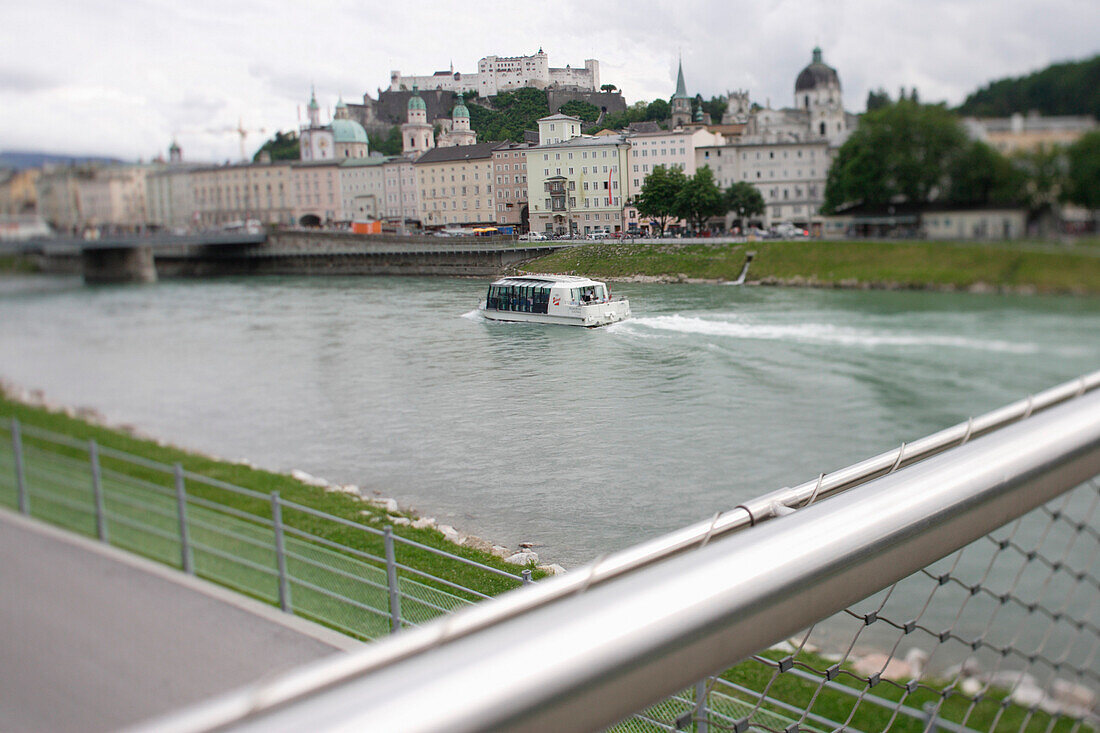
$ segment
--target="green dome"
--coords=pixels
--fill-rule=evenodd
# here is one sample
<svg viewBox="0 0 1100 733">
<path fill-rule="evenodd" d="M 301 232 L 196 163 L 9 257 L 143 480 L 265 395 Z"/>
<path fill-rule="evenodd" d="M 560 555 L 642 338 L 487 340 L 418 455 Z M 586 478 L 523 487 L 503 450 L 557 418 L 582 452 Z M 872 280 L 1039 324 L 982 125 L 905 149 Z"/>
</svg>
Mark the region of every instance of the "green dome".
<svg viewBox="0 0 1100 733">
<path fill-rule="evenodd" d="M 335 143 L 368 143 L 368 137 L 364 128 L 356 121 L 349 119 L 334 119 L 332 122 L 332 129 Z"/>
<path fill-rule="evenodd" d="M 458 101 L 452 112 L 452 118 L 456 118 L 460 117 L 469 118 L 470 114 L 469 110 L 464 103 L 464 96 L 460 93 L 458 96 Z"/>
<path fill-rule="evenodd" d="M 417 110 L 421 110 L 426 111 L 426 105 L 423 99 L 419 96 L 417 88 L 414 84 L 413 91 L 413 96 L 409 99 L 408 106 L 408 111 Z"/>
</svg>

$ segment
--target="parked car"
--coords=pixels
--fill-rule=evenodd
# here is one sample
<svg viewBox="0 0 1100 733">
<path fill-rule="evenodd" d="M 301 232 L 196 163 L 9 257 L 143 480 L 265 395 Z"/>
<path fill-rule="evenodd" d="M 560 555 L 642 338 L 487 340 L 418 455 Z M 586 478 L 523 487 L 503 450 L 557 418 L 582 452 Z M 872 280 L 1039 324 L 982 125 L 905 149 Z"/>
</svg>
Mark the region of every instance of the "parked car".
<svg viewBox="0 0 1100 733">
<path fill-rule="evenodd" d="M 547 241 L 547 236 L 539 232 L 531 232 L 526 234 L 522 234 L 517 237 L 517 241 Z"/>
</svg>

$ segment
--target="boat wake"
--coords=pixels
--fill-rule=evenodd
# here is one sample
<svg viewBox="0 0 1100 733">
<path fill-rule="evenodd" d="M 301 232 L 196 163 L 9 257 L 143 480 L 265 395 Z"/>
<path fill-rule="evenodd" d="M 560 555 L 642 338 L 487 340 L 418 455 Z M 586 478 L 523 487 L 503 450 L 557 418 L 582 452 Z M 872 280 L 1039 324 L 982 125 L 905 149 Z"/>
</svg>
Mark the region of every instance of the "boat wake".
<svg viewBox="0 0 1100 733">
<path fill-rule="evenodd" d="M 479 309 L 476 308 L 461 315 L 462 318 L 473 321 L 486 321 L 486 320 Z"/>
<path fill-rule="evenodd" d="M 670 332 L 742 339 L 787 341 L 810 344 L 837 345 L 856 347 L 947 347 L 1016 354 L 1031 354 L 1040 351 L 1039 345 L 1032 343 L 1021 343 L 990 339 L 978 339 L 961 336 L 882 331 L 820 323 L 786 324 L 761 324 L 690 317 L 677 315 L 636 318 L 619 325 L 616 331 L 620 333 L 628 331 L 639 336 L 653 336 L 657 332 Z"/>
</svg>

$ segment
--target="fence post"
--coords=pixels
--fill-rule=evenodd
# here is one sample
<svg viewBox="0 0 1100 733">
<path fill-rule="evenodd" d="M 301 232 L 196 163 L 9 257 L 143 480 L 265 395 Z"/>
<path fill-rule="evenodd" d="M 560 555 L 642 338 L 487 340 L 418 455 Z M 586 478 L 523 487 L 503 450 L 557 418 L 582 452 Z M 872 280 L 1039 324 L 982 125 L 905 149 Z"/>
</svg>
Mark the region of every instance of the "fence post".
<svg viewBox="0 0 1100 733">
<path fill-rule="evenodd" d="M 92 475 L 92 484 L 95 509 L 97 537 L 101 542 L 109 543 L 108 538 L 102 484 L 101 470 L 97 442 L 92 438 L 89 442 L 89 453 Z"/>
<path fill-rule="evenodd" d="M 278 491 L 272 491 L 271 495 L 272 515 L 277 563 L 279 578 L 279 600 L 280 608 L 285 612 L 291 612 L 291 603 L 286 560 L 283 528 L 279 495 Z"/>
<path fill-rule="evenodd" d="M 16 484 L 18 500 L 18 507 L 20 512 L 26 515 L 30 514 L 29 498 L 25 481 L 21 434 L 19 420 L 13 417 L 11 423 Z"/>
<path fill-rule="evenodd" d="M 398 633 L 401 629 L 401 617 L 400 596 L 396 569 L 395 550 L 392 526 L 386 525 L 384 529 L 384 543 L 387 571 L 387 575 L 391 620 L 391 633 Z"/>
<path fill-rule="evenodd" d="M 695 707 L 694 716 L 696 723 L 696 733 L 708 733 L 709 726 L 708 723 L 707 696 L 707 679 L 705 678 L 696 683 L 695 690 Z"/>
<path fill-rule="evenodd" d="M 522 580 L 522 585 L 530 585 L 533 583 L 532 578 L 532 572 L 530 569 L 526 569 L 521 572 Z"/>
<path fill-rule="evenodd" d="M 189 539 L 189 532 L 187 523 L 186 502 L 186 492 L 183 471 L 181 464 L 177 462 L 174 466 L 174 475 L 178 517 L 182 567 L 185 573 L 194 575 L 193 555 Z"/>
</svg>

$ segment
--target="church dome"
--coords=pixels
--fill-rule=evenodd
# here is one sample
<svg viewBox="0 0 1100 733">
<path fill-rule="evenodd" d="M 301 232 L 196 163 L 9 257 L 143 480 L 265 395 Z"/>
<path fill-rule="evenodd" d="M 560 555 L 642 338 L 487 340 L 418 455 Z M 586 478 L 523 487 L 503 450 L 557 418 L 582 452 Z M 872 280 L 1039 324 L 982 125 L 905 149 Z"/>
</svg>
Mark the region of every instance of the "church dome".
<svg viewBox="0 0 1100 733">
<path fill-rule="evenodd" d="M 409 100 L 407 109 L 410 111 L 415 110 L 422 110 L 426 111 L 426 104 L 422 98 L 420 97 L 416 86 L 414 84 L 413 91 L 413 95 Z"/>
<path fill-rule="evenodd" d="M 457 103 L 452 112 L 452 118 L 464 117 L 469 119 L 470 115 L 469 109 L 464 105 L 464 98 L 462 94 L 459 94 Z"/>
<path fill-rule="evenodd" d="M 368 143 L 368 137 L 364 128 L 357 121 L 349 119 L 334 119 L 331 126 L 335 143 Z"/>
<path fill-rule="evenodd" d="M 839 89 L 840 85 L 838 74 L 835 69 L 823 63 L 821 50 L 819 46 L 813 50 L 813 61 L 801 71 L 796 80 L 795 92 L 811 91 L 820 87 L 834 86 Z"/>
</svg>

